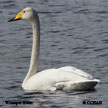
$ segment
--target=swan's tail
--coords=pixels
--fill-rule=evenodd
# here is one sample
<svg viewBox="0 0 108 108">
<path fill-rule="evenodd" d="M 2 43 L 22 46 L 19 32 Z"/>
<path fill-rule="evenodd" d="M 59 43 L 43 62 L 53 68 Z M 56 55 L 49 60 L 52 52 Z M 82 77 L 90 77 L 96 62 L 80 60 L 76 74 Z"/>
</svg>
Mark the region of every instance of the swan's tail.
<svg viewBox="0 0 108 108">
<path fill-rule="evenodd" d="M 70 91 L 75 91 L 73 90 L 78 91 L 80 91 L 93 90 L 96 85 L 96 84 L 100 82 L 100 80 L 96 79 L 92 79 L 94 80 L 90 80 L 82 81 L 78 82 L 78 81 L 73 83 L 72 81 L 64 82 L 60 82 L 56 84 L 56 89 L 61 90 L 61 89 L 67 91 L 67 90 Z"/>
</svg>

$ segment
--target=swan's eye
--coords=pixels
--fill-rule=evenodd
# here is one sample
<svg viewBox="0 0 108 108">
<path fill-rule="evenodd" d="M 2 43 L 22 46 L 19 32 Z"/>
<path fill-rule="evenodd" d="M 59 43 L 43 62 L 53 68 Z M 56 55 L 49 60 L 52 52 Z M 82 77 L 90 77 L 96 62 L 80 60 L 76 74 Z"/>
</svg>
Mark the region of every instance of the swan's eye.
<svg viewBox="0 0 108 108">
<path fill-rule="evenodd" d="M 24 11 L 23 11 L 24 13 L 26 12 Z"/>
</svg>

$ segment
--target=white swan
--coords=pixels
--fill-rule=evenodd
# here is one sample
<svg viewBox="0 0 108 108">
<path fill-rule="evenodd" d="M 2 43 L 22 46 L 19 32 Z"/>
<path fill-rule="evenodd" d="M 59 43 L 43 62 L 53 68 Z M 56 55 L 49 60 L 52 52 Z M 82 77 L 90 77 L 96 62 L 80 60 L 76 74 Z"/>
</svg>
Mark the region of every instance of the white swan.
<svg viewBox="0 0 108 108">
<path fill-rule="evenodd" d="M 49 90 L 53 91 L 58 90 L 64 90 L 68 91 L 73 90 L 86 90 L 93 89 L 98 82 L 101 82 L 97 79 L 92 79 L 94 78 L 90 75 L 86 73 L 81 70 L 77 69 L 76 68 L 71 66 L 67 66 L 56 69 L 50 69 L 44 70 L 40 72 L 37 73 L 38 63 L 39 54 L 40 38 L 40 25 L 39 18 L 37 12 L 33 9 L 29 7 L 27 7 L 20 12 L 13 18 L 9 20 L 9 22 L 13 21 L 20 20 L 20 19 L 29 21 L 32 25 L 33 31 L 33 42 L 31 58 L 30 66 L 29 71 L 26 76 L 23 82 L 22 86 L 24 90 Z"/>
</svg>

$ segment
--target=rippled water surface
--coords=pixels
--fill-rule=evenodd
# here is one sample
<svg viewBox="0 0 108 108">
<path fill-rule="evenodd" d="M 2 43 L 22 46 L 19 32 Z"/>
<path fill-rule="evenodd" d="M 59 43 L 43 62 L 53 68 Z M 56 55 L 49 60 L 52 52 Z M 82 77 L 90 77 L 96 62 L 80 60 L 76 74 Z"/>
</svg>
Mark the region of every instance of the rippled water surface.
<svg viewBox="0 0 108 108">
<path fill-rule="evenodd" d="M 26 105 L 17 105 L 18 108 L 68 108 L 108 108 L 108 101 L 107 103 L 108 97 L 108 0 L 0 0 L 0 107 L 5 108 L 14 108 L 16 105 L 5 104 L 5 100 L 22 101 L 32 101 L 34 104 Z M 21 87 L 22 82 L 28 71 L 31 51 L 32 41 L 32 32 L 31 25 L 25 21 L 21 21 L 9 23 L 7 22 L 10 18 L 14 16 L 26 6 L 30 6 L 37 10 L 39 14 L 41 26 L 41 31 L 40 60 L 39 67 L 38 71 L 45 69 L 51 68 L 55 68 L 67 65 L 71 65 L 81 69 L 88 72 L 88 73 L 101 80 L 101 83 L 96 86 L 96 91 L 82 92 L 59 92 L 61 91 L 55 92 L 28 92 L 24 91 Z M 102 105 L 86 105 L 82 104 L 84 99 L 94 100 L 103 102 Z"/>
</svg>

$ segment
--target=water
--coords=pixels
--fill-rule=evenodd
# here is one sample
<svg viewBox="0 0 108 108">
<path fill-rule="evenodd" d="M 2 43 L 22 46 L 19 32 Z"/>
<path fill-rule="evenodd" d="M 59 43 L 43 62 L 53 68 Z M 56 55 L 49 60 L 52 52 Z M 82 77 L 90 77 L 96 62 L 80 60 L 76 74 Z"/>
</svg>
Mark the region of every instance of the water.
<svg viewBox="0 0 108 108">
<path fill-rule="evenodd" d="M 108 106 L 107 99 L 108 101 L 108 72 L 107 74 L 108 68 L 108 9 L 108 0 L 24 0 L 0 0 L 0 50 L 0 74 L 1 78 L 0 79 L 0 107 L 5 108 L 12 108 L 16 106 L 16 105 L 5 104 L 5 100 L 22 101 L 32 101 L 34 104 L 26 105 L 17 105 L 18 108 L 35 108 L 39 107 L 44 108 L 92 108 L 90 107 L 97 108 L 107 108 Z M 30 6 L 34 8 L 38 11 L 40 19 L 41 27 L 41 35 L 40 56 L 39 71 L 44 69 L 61 67 L 62 66 L 71 65 L 81 69 L 88 72 L 88 73 L 101 80 L 102 82 L 96 86 L 96 91 L 80 92 L 64 92 L 60 91 L 56 92 L 28 92 L 24 91 L 21 87 L 22 82 L 28 71 L 30 58 L 31 49 L 32 41 L 32 31 L 31 26 L 28 22 L 21 21 L 9 23 L 7 21 L 26 6 Z M 86 99 L 98 101 L 103 101 L 102 105 L 85 105 L 81 103 Z"/>
</svg>

